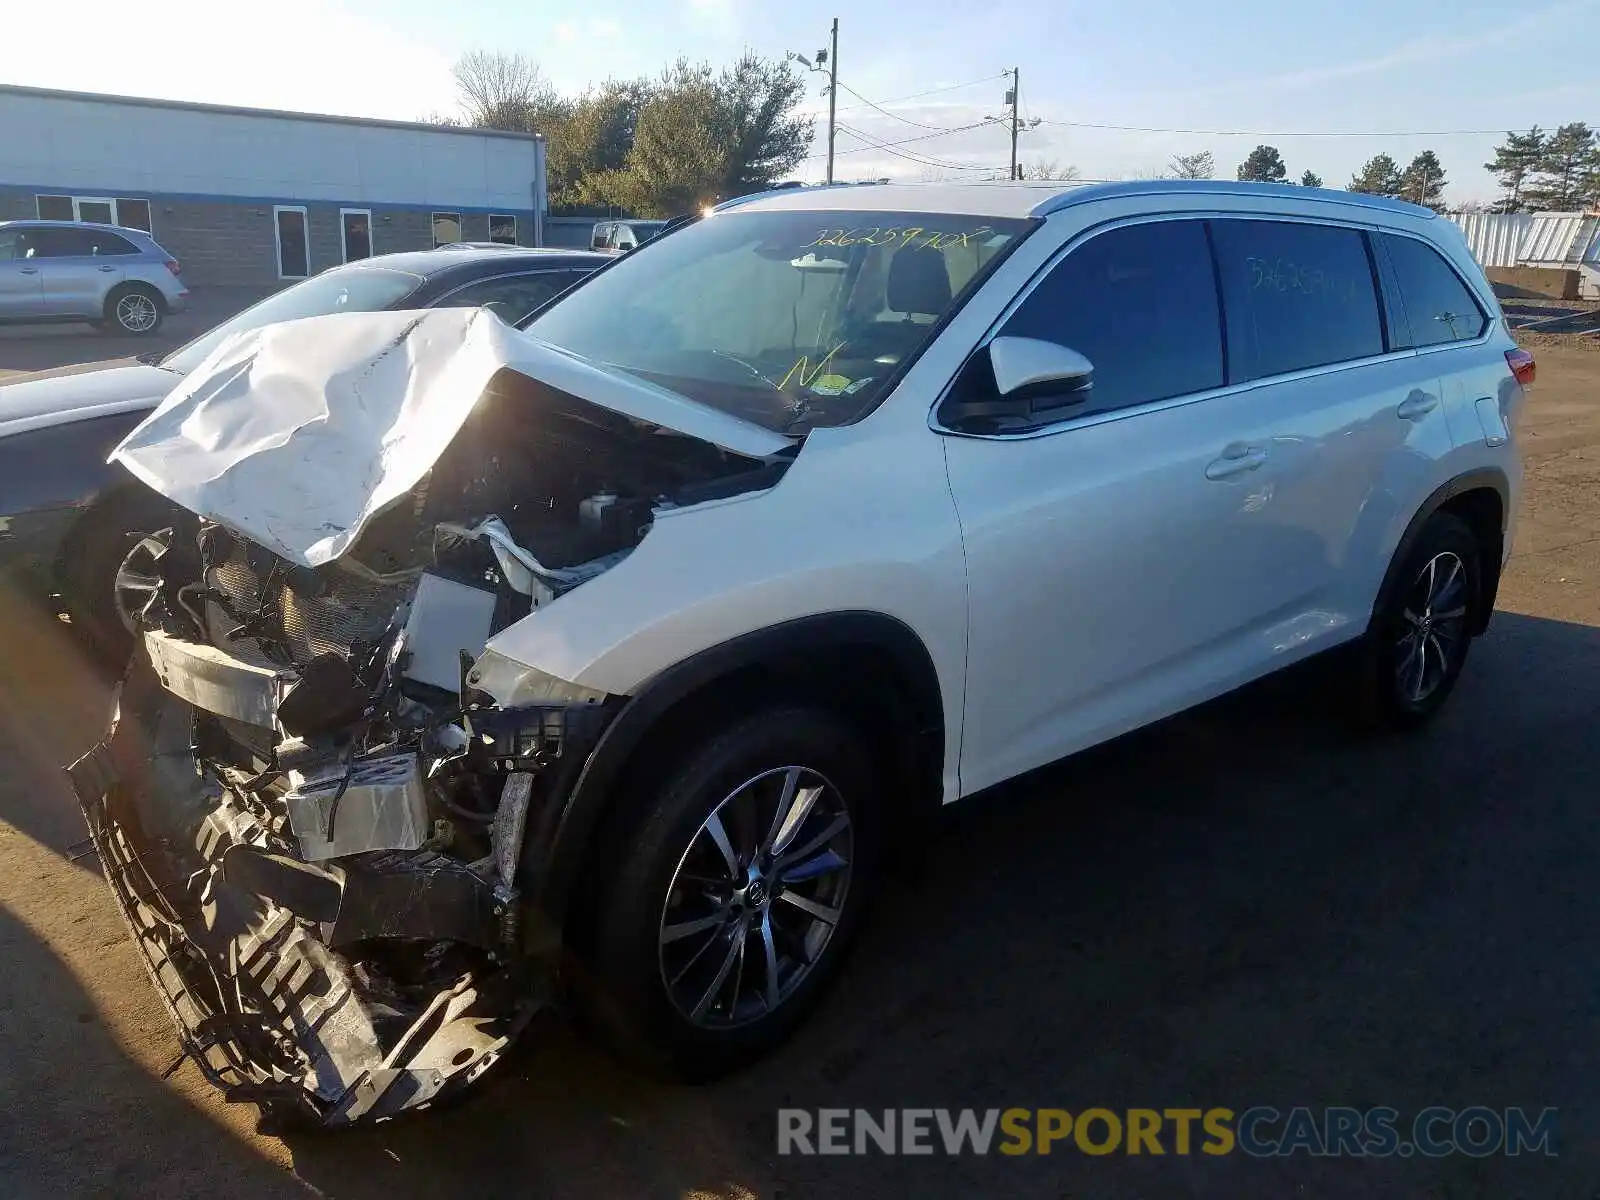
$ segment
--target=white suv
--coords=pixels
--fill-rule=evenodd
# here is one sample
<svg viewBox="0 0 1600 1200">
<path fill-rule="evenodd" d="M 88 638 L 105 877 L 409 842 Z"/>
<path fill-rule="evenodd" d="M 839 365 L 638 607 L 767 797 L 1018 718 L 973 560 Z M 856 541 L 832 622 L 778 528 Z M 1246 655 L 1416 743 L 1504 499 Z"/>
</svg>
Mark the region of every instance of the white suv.
<svg viewBox="0 0 1600 1200">
<path fill-rule="evenodd" d="M 288 1100 L 327 1124 L 392 1114 L 475 1079 L 559 983 L 627 1057 L 682 1076 L 709 1076 L 772 1045 L 811 1008 L 862 918 L 887 855 L 944 805 L 1346 642 L 1357 647 L 1353 704 L 1388 726 L 1416 725 L 1439 710 L 1492 609 L 1520 481 L 1511 433 L 1531 370 L 1455 227 L 1424 209 L 1364 196 L 1271 185 L 1161 181 L 1074 189 L 1012 185 L 793 189 L 729 204 L 607 266 L 520 332 L 470 312 L 347 314 L 247 333 L 189 376 L 116 456 L 196 516 L 173 533 L 115 734 L 72 770 L 102 857 L 192 1051 L 238 1094 Z"/>
</svg>

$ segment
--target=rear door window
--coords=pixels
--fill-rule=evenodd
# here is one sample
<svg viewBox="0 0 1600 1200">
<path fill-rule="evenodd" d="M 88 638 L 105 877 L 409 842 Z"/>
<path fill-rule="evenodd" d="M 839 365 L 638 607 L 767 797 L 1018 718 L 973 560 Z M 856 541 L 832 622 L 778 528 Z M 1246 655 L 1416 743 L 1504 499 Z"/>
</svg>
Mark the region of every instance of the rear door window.
<svg viewBox="0 0 1600 1200">
<path fill-rule="evenodd" d="M 115 234 L 83 228 L 45 227 L 32 230 L 32 237 L 36 250 L 36 258 L 89 257 L 111 255 L 130 255 L 136 253 L 135 248 L 125 239 Z"/>
<path fill-rule="evenodd" d="M 1363 233 L 1357 230 L 1309 223 L 1231 219 L 1212 221 L 1212 233 L 1226 315 L 1230 382 L 1235 383 L 1383 354 L 1385 346 L 1377 291 Z"/>
<path fill-rule="evenodd" d="M 1397 279 L 1404 307 L 1409 319 L 1411 338 L 1415 346 L 1423 347 L 1476 338 L 1484 333 L 1489 319 L 1467 286 L 1443 257 L 1431 247 L 1413 238 L 1385 234 L 1380 235 Z"/>
<path fill-rule="evenodd" d="M 1223 382 L 1223 348 L 1216 287 L 1204 223 L 1193 220 L 1151 222 L 1116 228 L 1090 238 L 1056 265 L 999 330 L 1002 336 L 1035 338 L 1064 345 L 1086 356 L 1095 367 L 1090 401 L 1069 411 L 1072 417 L 1160 400 L 1219 387 Z"/>
</svg>

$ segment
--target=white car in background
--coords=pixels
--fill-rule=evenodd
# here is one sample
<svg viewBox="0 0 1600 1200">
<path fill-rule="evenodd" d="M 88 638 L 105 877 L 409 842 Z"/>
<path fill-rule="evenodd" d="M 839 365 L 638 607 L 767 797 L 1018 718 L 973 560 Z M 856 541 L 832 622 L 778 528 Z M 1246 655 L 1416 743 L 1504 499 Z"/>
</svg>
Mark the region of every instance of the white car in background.
<svg viewBox="0 0 1600 1200">
<path fill-rule="evenodd" d="M 559 987 L 630 1062 L 682 1077 L 709 1077 L 770 1049 L 814 1007 L 871 902 L 883 863 L 949 804 L 1329 649 L 1353 649 L 1349 704 L 1390 728 L 1420 725 L 1444 704 L 1492 610 L 1521 480 L 1512 431 L 1531 374 L 1456 226 L 1403 202 L 1296 187 L 1166 181 L 1079 188 L 1019 185 L 789 189 L 732 203 L 619 259 L 520 331 L 468 312 L 343 314 L 260 330 L 218 350 L 124 441 L 114 457 L 185 511 L 167 544 L 115 734 L 71 770 L 104 864 L 192 1056 L 233 1091 L 337 1125 L 424 1105 L 480 1076 Z"/>
</svg>

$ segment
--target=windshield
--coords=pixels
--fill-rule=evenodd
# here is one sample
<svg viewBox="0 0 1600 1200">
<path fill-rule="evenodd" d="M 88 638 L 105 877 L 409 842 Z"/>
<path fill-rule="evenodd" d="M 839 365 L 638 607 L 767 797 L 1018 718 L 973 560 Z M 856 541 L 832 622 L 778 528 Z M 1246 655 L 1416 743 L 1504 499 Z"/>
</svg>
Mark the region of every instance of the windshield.
<svg viewBox="0 0 1600 1200">
<path fill-rule="evenodd" d="M 527 328 L 534 336 L 575 354 L 634 373 L 682 395 L 783 433 L 849 423 L 874 408 L 899 366 L 915 356 L 1005 249 L 1030 227 L 1029 221 L 931 213 L 731 211 L 695 223 L 644 245 L 540 315 Z"/>
<path fill-rule="evenodd" d="M 233 333 L 254 329 L 277 322 L 344 311 L 378 311 L 394 307 L 423 281 L 419 276 L 390 269 L 364 266 L 356 268 L 335 268 L 279 292 L 217 326 L 163 359 L 159 366 L 180 373 L 188 373 Z"/>
</svg>

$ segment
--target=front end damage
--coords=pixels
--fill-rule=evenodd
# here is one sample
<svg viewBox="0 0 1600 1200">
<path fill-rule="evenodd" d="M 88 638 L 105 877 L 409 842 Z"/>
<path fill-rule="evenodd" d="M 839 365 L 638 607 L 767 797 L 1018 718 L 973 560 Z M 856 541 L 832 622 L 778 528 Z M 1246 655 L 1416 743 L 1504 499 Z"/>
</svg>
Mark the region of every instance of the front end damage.
<svg viewBox="0 0 1600 1200">
<path fill-rule="evenodd" d="M 552 839 L 564 800 L 620 699 L 544 676 L 494 653 L 495 635 L 525 620 L 625 560 L 660 510 L 770 486 L 783 466 L 583 399 L 499 362 L 481 379 L 454 382 L 463 411 L 405 492 L 381 468 L 408 429 L 381 438 L 345 507 L 360 517 L 331 529 L 294 505 L 298 483 L 290 469 L 275 496 L 250 483 L 261 457 L 306 448 L 307 422 L 264 430 L 259 390 L 235 386 L 241 367 L 225 347 L 211 369 L 151 417 L 159 435 L 128 439 L 149 480 L 195 511 L 171 530 L 109 737 L 68 769 L 118 906 L 175 1021 L 184 1050 L 228 1096 L 335 1127 L 430 1105 L 484 1075 L 552 996 L 560 935 L 536 904 L 540 850 Z M 197 446 L 213 459 L 188 481 L 151 478 L 166 439 L 174 462 Z M 244 374 L 280 379 L 296 345 L 246 348 Z M 231 425 L 215 385 L 231 375 L 229 405 L 259 403 Z M 290 529 L 306 529 L 337 552 L 319 553 Z M 395 344 L 417 361 L 412 327 Z M 214 455 L 232 439 L 234 457 L 219 470 Z M 345 359 L 327 368 L 347 378 L 360 363 Z"/>
</svg>

